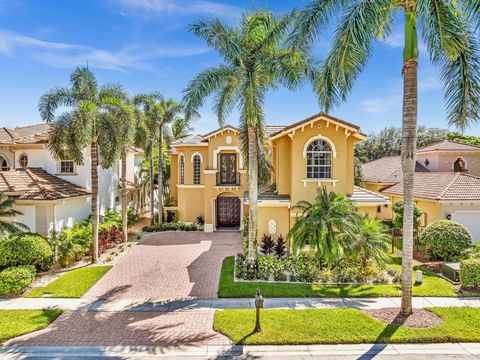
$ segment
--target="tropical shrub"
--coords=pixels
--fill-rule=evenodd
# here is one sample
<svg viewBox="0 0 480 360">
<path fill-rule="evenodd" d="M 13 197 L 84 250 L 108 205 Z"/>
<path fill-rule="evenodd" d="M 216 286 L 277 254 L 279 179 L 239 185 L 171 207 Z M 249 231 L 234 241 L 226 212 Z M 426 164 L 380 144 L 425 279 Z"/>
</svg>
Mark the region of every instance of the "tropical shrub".
<svg viewBox="0 0 480 360">
<path fill-rule="evenodd" d="M 480 289 L 480 258 L 470 258 L 461 261 L 460 266 L 460 280 L 462 288 L 469 289 Z"/>
<path fill-rule="evenodd" d="M 31 233 L 19 233 L 10 236 L 0 242 L 0 267 L 11 267 L 25 265 L 32 265 L 39 270 L 46 270 L 51 265 L 53 258 L 52 250 L 47 240 L 39 234 Z"/>
<path fill-rule="evenodd" d="M 114 247 L 122 242 L 122 232 L 120 228 L 115 225 L 112 225 L 108 227 L 103 227 L 99 236 L 99 256 L 107 250 Z"/>
<path fill-rule="evenodd" d="M 399 228 L 403 228 L 403 207 L 404 205 L 402 200 L 395 202 L 392 206 L 392 210 L 395 214 L 392 221 L 393 226 Z M 418 228 L 419 225 L 420 227 L 420 217 L 423 215 L 423 211 L 415 205 L 414 206 L 414 228 Z"/>
<path fill-rule="evenodd" d="M 173 231 L 196 231 L 198 227 L 194 224 L 189 224 L 181 222 L 172 222 L 170 223 L 166 223 L 158 224 L 147 226 L 142 229 L 142 231 L 147 232 L 152 232 Z"/>
<path fill-rule="evenodd" d="M 285 256 L 286 254 L 286 244 L 285 240 L 282 235 L 279 235 L 275 244 L 274 251 L 275 255 L 279 258 L 281 258 Z"/>
<path fill-rule="evenodd" d="M 328 263 L 333 263 L 343 256 L 344 251 L 348 246 L 348 242 L 353 235 L 354 231 L 354 226 L 357 214 L 352 201 L 341 195 L 322 187 L 318 192 L 314 203 L 312 204 L 306 201 L 300 201 L 293 208 L 301 213 L 300 214 L 286 237 L 292 240 L 292 248 L 295 253 L 297 253 L 309 244 L 311 253 L 314 252 Z"/>
<path fill-rule="evenodd" d="M 25 265 L 23 266 L 11 267 L 7 268 L 0 272 L 0 296 L 11 296 L 20 294 L 24 292 L 29 286 L 35 278 L 36 271 L 34 266 L 30 265 Z"/>
<path fill-rule="evenodd" d="M 101 222 L 114 223 L 117 227 L 121 227 L 122 225 L 122 215 L 121 211 L 117 211 L 113 209 L 108 209 L 104 215 L 102 217 Z M 129 226 L 133 224 L 138 221 L 139 217 L 138 216 L 133 208 L 128 208 L 127 211 L 127 225 Z"/>
<path fill-rule="evenodd" d="M 167 210 L 166 222 L 169 223 L 175 222 L 175 220 L 176 216 L 174 211 Z"/>
<path fill-rule="evenodd" d="M 455 222 L 447 220 L 438 220 L 427 226 L 421 235 L 421 242 L 425 244 L 427 258 L 431 260 L 457 261 L 462 257 L 462 253 L 468 248 L 472 242 L 472 238 L 465 226 Z"/>
<path fill-rule="evenodd" d="M 196 221 L 195 222 L 199 228 L 203 228 L 205 223 L 205 221 L 203 215 L 200 215 L 196 217 Z"/>
<path fill-rule="evenodd" d="M 271 235 L 265 234 L 262 236 L 261 245 L 261 250 L 260 250 L 264 255 L 271 254 L 274 252 L 275 243 Z"/>
</svg>

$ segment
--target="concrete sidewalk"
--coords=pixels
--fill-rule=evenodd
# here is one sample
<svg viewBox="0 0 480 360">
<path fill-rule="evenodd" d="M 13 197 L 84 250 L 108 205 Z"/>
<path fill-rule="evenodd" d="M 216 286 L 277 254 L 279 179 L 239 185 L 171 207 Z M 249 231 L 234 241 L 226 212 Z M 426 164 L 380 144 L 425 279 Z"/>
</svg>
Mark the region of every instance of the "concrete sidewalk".
<svg viewBox="0 0 480 360">
<path fill-rule="evenodd" d="M 386 358 L 411 359 L 480 359 L 480 343 L 449 343 L 444 344 L 365 344 L 343 345 L 310 345 L 288 346 L 209 346 L 197 347 L 193 346 L 179 347 L 137 346 L 77 346 L 73 347 L 65 346 L 9 346 L 0 348 L 0 359 L 6 359 L 33 358 L 38 359 L 49 358 L 62 359 L 85 358 L 108 359 L 163 358 L 234 359 L 261 359 L 265 358 L 286 359 L 304 358 L 315 359 L 382 359 Z"/>
<path fill-rule="evenodd" d="M 181 310 L 209 310 L 239 308 L 254 308 L 254 299 L 183 299 L 164 302 L 151 302 L 126 299 L 114 300 L 102 300 L 90 301 L 83 299 L 39 298 L 18 298 L 7 300 L 0 300 L 0 310 L 25 309 L 41 309 L 58 307 L 67 310 L 114 312 L 122 311 L 137 312 L 167 312 Z M 400 298 L 392 297 L 390 298 L 270 298 L 265 300 L 264 307 L 275 309 L 301 309 L 324 308 L 343 308 L 374 309 L 400 306 Z M 473 307 L 480 308 L 480 297 L 451 298 L 447 297 L 414 297 L 413 302 L 414 308 L 437 307 Z"/>
</svg>

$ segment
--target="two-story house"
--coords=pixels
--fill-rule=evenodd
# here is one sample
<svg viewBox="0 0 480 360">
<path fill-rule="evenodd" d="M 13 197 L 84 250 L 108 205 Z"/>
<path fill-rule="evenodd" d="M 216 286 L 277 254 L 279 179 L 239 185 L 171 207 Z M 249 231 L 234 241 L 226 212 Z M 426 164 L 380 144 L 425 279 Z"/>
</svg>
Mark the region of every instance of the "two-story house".
<svg viewBox="0 0 480 360">
<path fill-rule="evenodd" d="M 14 128 L 0 128 L 0 191 L 15 199 L 15 209 L 22 213 L 15 220 L 26 224 L 32 232 L 37 232 L 43 235 L 47 235 L 64 227 L 73 226 L 75 222 L 88 218 L 91 210 L 91 199 L 90 192 L 91 186 L 89 149 L 84 149 L 85 161 L 84 165 L 77 165 L 70 159 L 55 159 L 53 155 L 48 149 L 48 132 L 51 125 L 45 124 L 34 125 Z M 99 168 L 99 200 L 101 213 L 120 206 L 119 192 L 120 167 L 118 163 L 113 169 L 105 169 Z M 140 189 L 135 184 L 135 175 L 139 160 L 144 155 L 133 148 L 127 159 L 127 180 L 131 205 L 138 201 Z"/>
<path fill-rule="evenodd" d="M 421 220 L 424 226 L 438 219 L 449 219 L 464 224 L 470 232 L 475 240 L 480 241 L 480 147 L 446 140 L 432 144 L 417 150 L 416 156 L 417 162 L 414 183 L 414 195 L 416 204 L 424 213 Z M 363 165 L 362 170 L 366 188 L 388 197 L 392 203 L 403 199 L 403 184 L 400 155 L 378 159 Z M 391 206 L 386 205 L 378 208 L 377 217 L 388 220 L 393 218 Z"/>
<path fill-rule="evenodd" d="M 385 196 L 354 186 L 354 144 L 365 139 L 358 126 L 322 113 L 287 126 L 266 126 L 271 163 L 273 167 L 270 184 L 259 189 L 258 205 L 259 223 L 259 235 L 268 234 L 285 236 L 298 215 L 292 208 L 299 200 L 314 201 L 318 188 L 324 186 L 352 199 L 361 211 L 375 215 L 377 206 L 387 204 L 388 200 Z M 202 136 L 194 136 L 173 144 L 171 163 L 171 195 L 176 205 L 169 210 L 177 210 L 179 221 L 194 222 L 197 216 L 202 216 L 205 220 L 205 231 L 214 231 L 224 229 L 239 229 L 242 225 L 242 217 L 248 213 L 248 179 L 245 160 L 242 156 L 238 129 L 232 126 L 227 126 Z"/>
</svg>

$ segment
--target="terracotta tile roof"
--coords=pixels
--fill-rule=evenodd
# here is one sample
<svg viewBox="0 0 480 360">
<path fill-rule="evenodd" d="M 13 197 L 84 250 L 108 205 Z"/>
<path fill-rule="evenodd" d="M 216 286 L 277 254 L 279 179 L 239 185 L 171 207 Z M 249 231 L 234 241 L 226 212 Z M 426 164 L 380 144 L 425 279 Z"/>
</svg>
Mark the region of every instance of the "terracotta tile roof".
<svg viewBox="0 0 480 360">
<path fill-rule="evenodd" d="M 356 186 L 354 186 L 354 191 L 349 197 L 352 201 L 358 204 L 385 204 L 389 203 L 389 199 L 387 197 L 375 192 Z"/>
<path fill-rule="evenodd" d="M 415 173 L 414 186 L 414 197 L 434 200 L 480 200 L 480 177 L 464 173 L 444 172 L 431 172 L 427 173 Z M 403 182 L 399 182 L 381 191 L 382 193 L 390 195 L 403 195 Z"/>
<path fill-rule="evenodd" d="M 86 189 L 71 183 L 53 175 L 49 174 L 40 168 L 23 168 L 0 172 L 0 192 L 6 192 L 8 195 L 17 196 L 19 200 L 53 200 L 81 196 L 90 194 L 90 192 Z"/>
<path fill-rule="evenodd" d="M 267 125 L 265 126 L 265 130 L 267 137 L 268 137 L 272 135 L 281 131 L 287 127 L 286 125 Z"/>
<path fill-rule="evenodd" d="M 46 124 L 36 124 L 27 126 L 12 128 L 0 128 L 0 144 L 27 144 L 42 143 L 46 141 L 46 137 L 48 136 L 48 132 L 52 125 Z"/>
<path fill-rule="evenodd" d="M 362 172 L 365 182 L 386 183 L 393 183 L 401 181 L 402 172 L 401 165 L 401 156 L 389 156 L 391 157 L 386 157 L 376 160 L 370 162 L 362 165 Z M 415 172 L 430 172 L 424 166 L 417 162 Z"/>
<path fill-rule="evenodd" d="M 417 150 L 417 153 L 422 153 L 436 151 L 469 151 L 480 152 L 480 147 L 478 146 L 448 140 L 444 140 L 436 143 L 431 144 L 427 146 Z"/>
</svg>

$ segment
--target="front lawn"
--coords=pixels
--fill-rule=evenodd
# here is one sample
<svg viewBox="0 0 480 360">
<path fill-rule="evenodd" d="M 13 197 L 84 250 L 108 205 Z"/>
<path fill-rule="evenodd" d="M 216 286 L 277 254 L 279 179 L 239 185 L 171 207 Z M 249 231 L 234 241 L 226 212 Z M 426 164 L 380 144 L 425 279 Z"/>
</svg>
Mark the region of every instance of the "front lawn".
<svg viewBox="0 0 480 360">
<path fill-rule="evenodd" d="M 284 297 L 395 297 L 401 295 L 400 288 L 400 284 L 360 285 L 332 285 L 310 284 L 295 284 L 256 282 L 234 282 L 233 272 L 234 268 L 234 256 L 225 259 L 222 266 L 221 274 L 218 293 L 218 297 L 229 298 L 233 298 L 254 297 L 256 288 L 260 287 L 263 296 L 268 297 L 275 297 L 279 298 Z M 455 292 L 455 286 L 432 272 L 423 270 L 423 284 L 413 286 L 413 296 L 455 297 L 459 295 Z M 399 268 L 397 256 L 389 266 Z"/>
<path fill-rule="evenodd" d="M 362 343 L 433 343 L 456 342 L 480 342 L 480 309 L 468 308 L 432 308 L 433 311 L 445 320 L 441 325 L 429 328 L 420 328 L 400 327 L 383 323 L 356 309 L 319 309 L 297 310 L 262 310 L 261 317 L 262 333 L 251 334 L 255 324 L 255 310 L 224 310 L 215 312 L 214 329 L 229 337 L 236 344 L 274 345 L 327 344 Z"/>
<path fill-rule="evenodd" d="M 105 273 L 111 269 L 111 266 L 92 266 L 90 267 L 80 268 L 72 270 L 66 273 L 61 277 L 49 284 L 43 287 L 33 289 L 33 291 L 26 296 L 28 297 L 34 298 L 41 297 L 68 298 L 79 298 L 85 294 Z"/>
<path fill-rule="evenodd" d="M 0 344 L 9 339 L 28 333 L 42 329 L 46 327 L 58 317 L 62 313 L 62 309 L 50 309 L 46 310 L 0 310 Z"/>
</svg>

